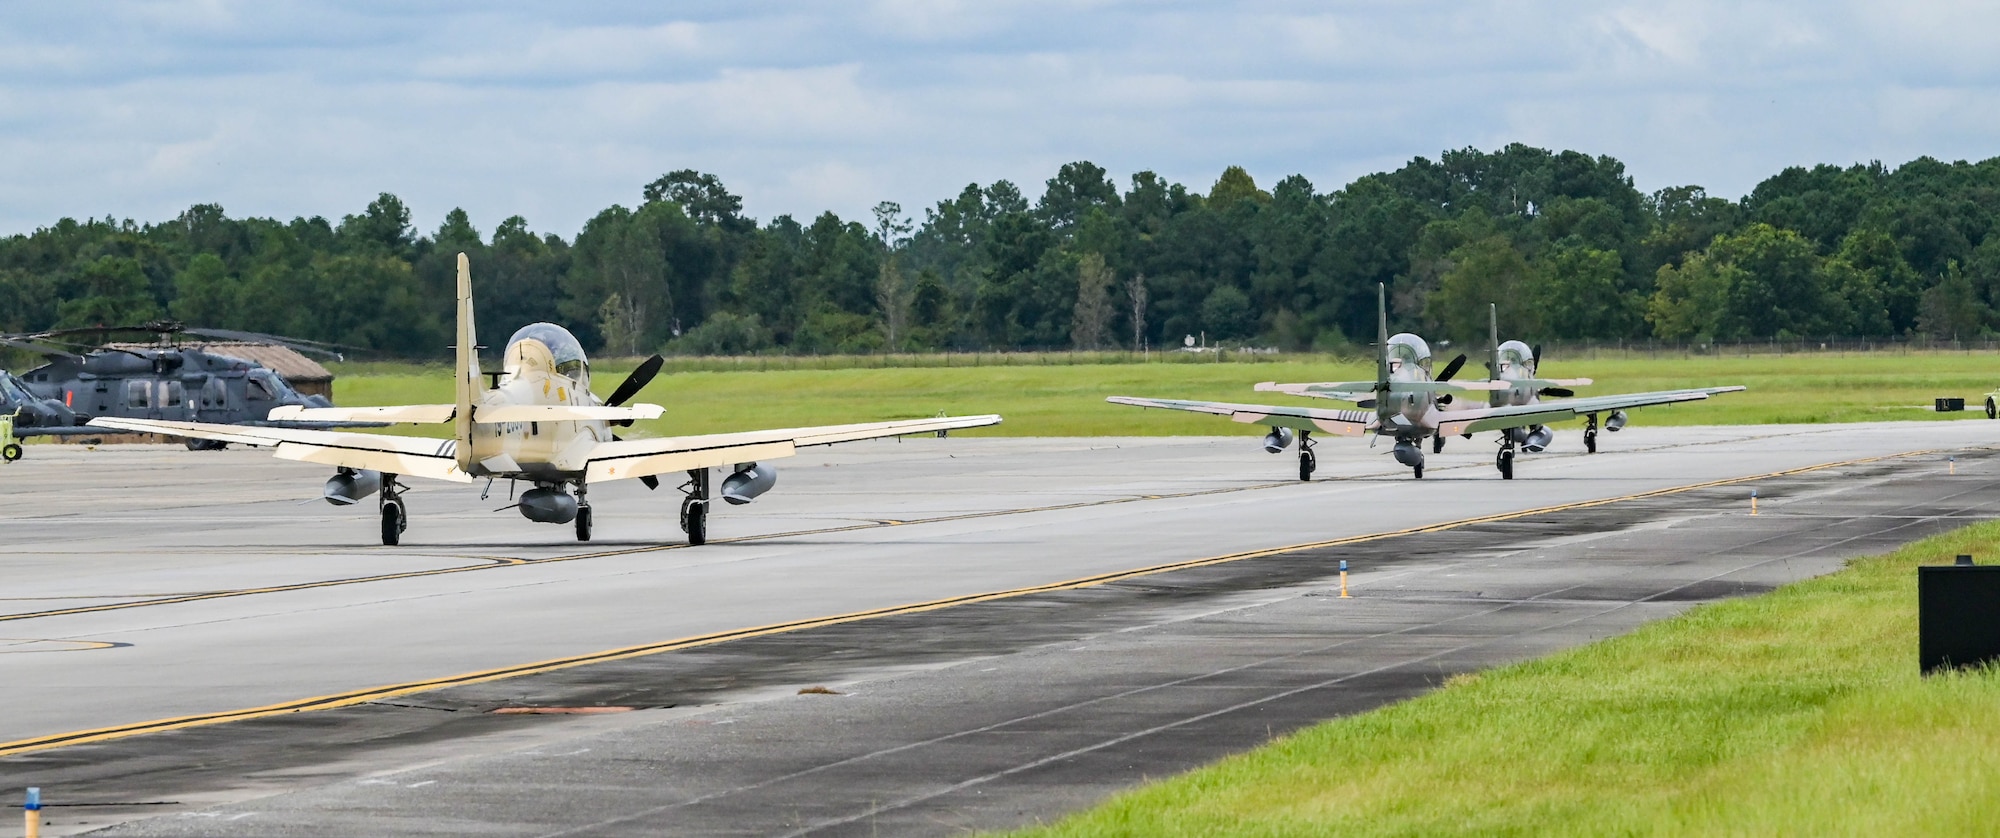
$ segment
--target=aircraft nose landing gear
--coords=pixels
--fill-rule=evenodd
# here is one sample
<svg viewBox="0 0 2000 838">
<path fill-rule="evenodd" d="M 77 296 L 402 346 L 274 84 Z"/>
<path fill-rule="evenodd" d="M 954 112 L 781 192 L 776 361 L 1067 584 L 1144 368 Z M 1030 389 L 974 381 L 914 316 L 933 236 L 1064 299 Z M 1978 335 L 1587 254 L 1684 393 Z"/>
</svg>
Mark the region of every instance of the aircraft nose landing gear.
<svg viewBox="0 0 2000 838">
<path fill-rule="evenodd" d="M 688 471 L 688 482 L 681 487 L 685 495 L 680 514 L 680 525 L 688 537 L 689 546 L 698 546 L 706 543 L 706 520 L 710 498 L 709 486 L 710 478 L 709 469 L 703 468 Z"/>
<path fill-rule="evenodd" d="M 577 513 L 574 521 L 576 537 L 579 542 L 587 542 L 591 540 L 592 528 L 592 521 L 591 508 L 586 499 L 586 485 L 580 481 L 576 485 Z"/>
</svg>

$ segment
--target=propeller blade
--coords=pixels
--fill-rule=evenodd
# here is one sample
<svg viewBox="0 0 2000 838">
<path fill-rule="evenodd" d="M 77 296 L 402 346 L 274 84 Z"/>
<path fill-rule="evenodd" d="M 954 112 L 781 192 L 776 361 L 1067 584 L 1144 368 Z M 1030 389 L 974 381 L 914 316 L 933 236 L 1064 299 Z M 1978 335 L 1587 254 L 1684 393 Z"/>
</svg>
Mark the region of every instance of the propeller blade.
<svg viewBox="0 0 2000 838">
<path fill-rule="evenodd" d="M 606 402 L 608 406 L 621 406 L 635 395 L 655 377 L 663 365 L 664 361 L 663 357 L 656 354 L 640 364 L 613 392 Z"/>
<path fill-rule="evenodd" d="M 1468 359 L 1466 355 L 1462 353 L 1454 358 L 1434 380 L 1438 382 L 1447 382 L 1461 369 Z"/>
<path fill-rule="evenodd" d="M 1539 390 L 1539 396 L 1564 398 L 1574 396 L 1575 392 L 1569 388 L 1555 387 L 1549 387 Z"/>
<path fill-rule="evenodd" d="M 651 475 L 644 475 L 637 479 L 650 490 L 656 490 L 660 484 L 657 476 Z"/>
<path fill-rule="evenodd" d="M 1377 399 L 1366 399 L 1356 402 L 1357 408 L 1364 410 L 1376 408 L 1377 403 Z"/>
<path fill-rule="evenodd" d="M 1532 360 L 1535 370 L 1539 371 L 1540 360 L 1542 356 L 1542 345 L 1538 343 L 1532 347 Z"/>
</svg>

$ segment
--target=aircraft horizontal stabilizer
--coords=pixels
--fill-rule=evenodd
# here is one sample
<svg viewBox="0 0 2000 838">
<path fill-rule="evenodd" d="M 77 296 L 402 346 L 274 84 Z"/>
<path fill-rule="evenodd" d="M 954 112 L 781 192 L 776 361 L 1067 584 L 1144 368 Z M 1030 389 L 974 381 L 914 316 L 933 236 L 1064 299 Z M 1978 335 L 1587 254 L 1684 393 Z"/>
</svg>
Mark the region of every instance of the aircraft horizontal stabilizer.
<svg viewBox="0 0 2000 838">
<path fill-rule="evenodd" d="M 377 422 L 427 424 L 440 424 L 452 421 L 456 406 L 449 404 L 391 406 L 307 408 L 295 405 L 281 406 L 272 409 L 268 415 L 269 420 L 327 422 Z"/>
<path fill-rule="evenodd" d="M 1371 393 L 1378 386 L 1376 382 L 1341 382 L 1293 383 L 1261 382 L 1253 388 L 1258 391 L 1310 396 L 1338 393 Z M 1389 381 L 1390 392 L 1415 392 L 1450 393 L 1480 391 L 1494 391 L 1508 389 L 1509 382 L 1496 381 L 1441 382 L 1437 381 Z"/>
<path fill-rule="evenodd" d="M 637 404 L 625 406 L 599 405 L 595 406 L 577 405 L 518 404 L 512 405 L 474 406 L 473 421 L 481 423 L 578 421 L 610 421 L 630 419 L 655 419 L 664 415 L 664 407 L 651 404 Z"/>
</svg>

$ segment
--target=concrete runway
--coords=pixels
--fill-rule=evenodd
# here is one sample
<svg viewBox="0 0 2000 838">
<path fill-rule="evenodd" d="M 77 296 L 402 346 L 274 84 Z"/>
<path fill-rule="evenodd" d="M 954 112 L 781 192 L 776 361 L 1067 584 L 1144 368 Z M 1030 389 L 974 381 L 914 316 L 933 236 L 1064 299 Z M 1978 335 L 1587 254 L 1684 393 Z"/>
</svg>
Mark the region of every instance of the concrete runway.
<svg viewBox="0 0 2000 838">
<path fill-rule="evenodd" d="M 1418 693 L 1446 676 L 1589 641 L 1708 599 L 1756 591 L 1991 514 L 2000 497 L 2000 471 L 1983 448 L 2000 426 L 1972 421 L 1844 426 L 1646 429 L 1604 435 L 1604 453 L 1525 456 L 1513 482 L 1497 479 L 1488 441 L 1453 440 L 1419 482 L 1377 449 L 1343 439 L 1321 443 L 1319 481 L 1288 481 L 1294 461 L 1255 451 L 1255 438 L 1035 440 L 951 438 L 837 445 L 780 463 L 779 488 L 755 505 L 718 511 L 705 548 L 679 547 L 676 494 L 619 482 L 594 490 L 599 540 L 579 546 L 565 527 L 531 524 L 466 487 L 418 484 L 403 547 L 375 545 L 372 509 L 333 509 L 315 499 L 326 471 L 250 452 L 39 446 L 0 472 L 8 500 L 0 663 L 0 790 L 41 784 L 53 800 L 106 805 L 53 810 L 54 835 L 130 820 L 112 834 L 431 834 L 942 833 L 1041 820 L 1308 723 Z M 496 707 L 639 707 L 595 716 L 493 715 Z M 1353 562 L 1355 600 L 1326 596 L 1338 559 Z M 1859 459 L 1850 465 L 1676 492 L 1677 488 Z M 218 714 L 245 720 L 198 727 L 171 720 Z M 1763 494 L 1762 516 L 1747 516 L 1750 488 Z M 1206 559 L 1314 544 L 1215 564 Z M 796 695 L 822 683 L 841 695 Z M 1178 562 L 1165 574 L 1119 575 Z"/>
</svg>

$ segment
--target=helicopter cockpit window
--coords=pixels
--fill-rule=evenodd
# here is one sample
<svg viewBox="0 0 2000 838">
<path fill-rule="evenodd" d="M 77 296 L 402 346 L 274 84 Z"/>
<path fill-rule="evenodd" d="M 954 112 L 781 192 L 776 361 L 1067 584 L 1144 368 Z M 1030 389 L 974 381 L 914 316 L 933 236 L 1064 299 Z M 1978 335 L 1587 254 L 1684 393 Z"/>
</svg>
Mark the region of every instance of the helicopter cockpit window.
<svg viewBox="0 0 2000 838">
<path fill-rule="evenodd" d="M 267 370 L 252 370 L 247 377 L 251 398 L 261 400 L 277 400 L 281 389 L 276 380 L 274 374 Z"/>
<path fill-rule="evenodd" d="M 519 329 L 508 341 L 509 348 L 520 341 L 530 339 L 538 341 L 548 348 L 553 358 L 556 372 L 578 382 L 588 384 L 588 364 L 587 357 L 580 344 L 572 334 L 562 327 L 548 323 L 534 323 Z"/>
<path fill-rule="evenodd" d="M 127 408 L 139 410 L 151 409 L 152 381 L 135 379 L 125 381 L 125 399 Z"/>
<path fill-rule="evenodd" d="M 23 404 L 34 401 L 33 397 L 10 376 L 0 376 L 0 402 Z"/>
</svg>

